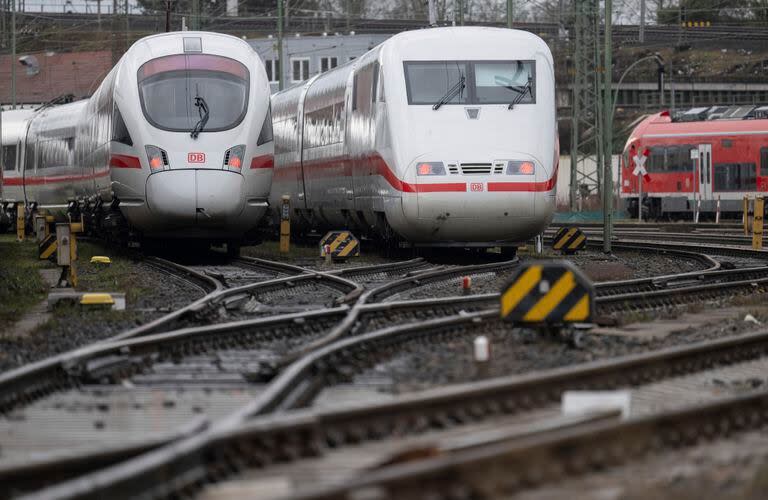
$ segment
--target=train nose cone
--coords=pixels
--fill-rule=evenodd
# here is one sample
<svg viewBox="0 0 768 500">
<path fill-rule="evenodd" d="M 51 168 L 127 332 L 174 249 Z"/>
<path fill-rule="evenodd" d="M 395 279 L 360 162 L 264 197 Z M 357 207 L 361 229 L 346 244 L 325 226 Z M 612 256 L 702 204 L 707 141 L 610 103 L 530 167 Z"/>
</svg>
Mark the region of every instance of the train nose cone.
<svg viewBox="0 0 768 500">
<path fill-rule="evenodd" d="M 155 173 L 149 177 L 146 187 L 146 196 L 148 205 L 153 216 L 165 221 L 170 225 L 181 227 L 225 227 L 242 213 L 244 206 L 244 181 L 242 176 L 234 172 L 222 170 L 191 170 L 172 170 Z"/>
</svg>

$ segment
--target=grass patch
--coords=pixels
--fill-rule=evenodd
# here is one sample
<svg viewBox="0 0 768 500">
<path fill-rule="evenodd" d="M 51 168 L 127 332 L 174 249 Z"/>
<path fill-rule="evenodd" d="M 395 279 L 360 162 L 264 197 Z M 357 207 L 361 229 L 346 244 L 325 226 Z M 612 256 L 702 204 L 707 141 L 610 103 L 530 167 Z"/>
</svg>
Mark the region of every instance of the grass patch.
<svg viewBox="0 0 768 500">
<path fill-rule="evenodd" d="M 39 269 L 51 266 L 47 261 L 40 261 L 37 257 L 38 248 L 36 242 L 28 240 L 20 243 L 16 241 L 15 235 L 5 234 L 0 236 L 0 331 L 6 331 L 8 327 L 17 321 L 30 309 L 46 297 L 48 288 L 38 272 Z"/>
<path fill-rule="evenodd" d="M 129 303 L 151 290 L 143 282 L 143 277 L 135 262 L 122 253 L 120 249 L 112 248 L 108 249 L 97 243 L 89 241 L 80 241 L 78 245 L 78 259 L 77 263 L 78 281 L 77 291 L 90 292 L 126 292 L 126 299 Z M 94 264 L 90 263 L 91 257 L 101 255 L 110 257 L 111 261 L 109 265 Z"/>
</svg>

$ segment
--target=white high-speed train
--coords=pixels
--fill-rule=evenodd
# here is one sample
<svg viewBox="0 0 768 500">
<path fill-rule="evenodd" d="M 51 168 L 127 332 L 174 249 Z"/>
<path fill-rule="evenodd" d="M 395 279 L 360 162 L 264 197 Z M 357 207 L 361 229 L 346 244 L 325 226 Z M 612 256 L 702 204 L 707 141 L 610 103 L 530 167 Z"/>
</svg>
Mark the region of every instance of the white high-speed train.
<svg viewBox="0 0 768 500">
<path fill-rule="evenodd" d="M 559 152 L 557 134 L 553 58 L 545 42 L 531 33 L 516 30 L 474 27 L 449 27 L 399 33 L 352 62 L 311 78 L 304 84 L 273 95 L 272 108 L 275 143 L 275 167 L 270 202 L 276 207 L 284 195 L 291 196 L 291 221 L 301 229 L 346 227 L 392 240 L 430 246 L 514 246 L 543 231 L 553 217 Z"/>
<path fill-rule="evenodd" d="M 272 172 L 273 147 L 269 106 L 269 86 L 263 62 L 247 43 L 235 37 L 207 32 L 176 32 L 142 38 L 128 50 L 89 99 L 65 105 L 46 107 L 31 117 L 23 143 L 19 168 L 7 175 L 21 184 L 27 206 L 60 214 L 80 208 L 93 224 L 106 230 L 127 229 L 145 238 L 185 238 L 228 243 L 234 248 L 257 225 L 266 211 Z"/>
<path fill-rule="evenodd" d="M 35 112 L 31 109 L 19 109 L 2 111 L 2 123 L 0 129 L 0 140 L 3 151 L 3 159 L 2 163 L 3 183 L 0 193 L 0 233 L 5 232 L 15 219 L 14 209 L 16 201 L 23 201 L 23 191 L 20 180 L 14 173 L 18 171 L 19 159 L 19 153 L 23 139 L 25 135 L 28 121 Z"/>
</svg>

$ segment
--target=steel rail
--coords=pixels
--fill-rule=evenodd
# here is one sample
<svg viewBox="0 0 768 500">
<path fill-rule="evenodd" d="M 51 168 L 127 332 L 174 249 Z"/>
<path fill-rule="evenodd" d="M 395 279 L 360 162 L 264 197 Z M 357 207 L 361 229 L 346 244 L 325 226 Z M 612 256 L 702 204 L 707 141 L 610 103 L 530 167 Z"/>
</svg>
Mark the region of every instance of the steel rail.
<svg viewBox="0 0 768 500">
<path fill-rule="evenodd" d="M 558 402 L 563 391 L 574 389 L 606 389 L 638 386 L 673 377 L 758 358 L 768 355 L 768 329 L 760 332 L 550 370 L 534 374 L 506 377 L 436 389 L 397 397 L 395 400 L 371 405 L 346 407 L 332 410 L 303 410 L 265 416 L 216 426 L 201 434 L 87 476 L 60 484 L 35 494 L 35 498 L 65 499 L 72 498 L 105 498 L 111 495 L 161 497 L 191 493 L 207 482 L 220 480 L 247 467 L 261 467 L 280 462 L 315 456 L 328 445 L 336 447 L 368 440 L 385 438 L 395 432 L 400 436 L 474 421 L 502 414 L 515 414 Z M 474 318 L 454 318 L 463 325 Z M 472 317 L 486 318 L 494 313 L 479 313 Z M 750 413 L 742 413 L 741 420 L 751 421 Z M 677 439 L 685 435 L 676 428 Z M 450 322 L 443 322 L 444 326 L 451 327 Z"/>
<path fill-rule="evenodd" d="M 490 498 L 502 493 L 506 496 L 571 477 L 602 471 L 669 451 L 695 446 L 768 426 L 768 391 L 759 391 L 751 394 L 728 397 L 714 402 L 692 405 L 684 409 L 620 421 L 605 419 L 560 428 L 547 432 L 489 444 L 411 463 L 386 467 L 355 478 L 345 483 L 291 496 L 293 500 L 346 500 L 366 491 L 376 491 L 376 499 L 466 498 Z"/>
</svg>

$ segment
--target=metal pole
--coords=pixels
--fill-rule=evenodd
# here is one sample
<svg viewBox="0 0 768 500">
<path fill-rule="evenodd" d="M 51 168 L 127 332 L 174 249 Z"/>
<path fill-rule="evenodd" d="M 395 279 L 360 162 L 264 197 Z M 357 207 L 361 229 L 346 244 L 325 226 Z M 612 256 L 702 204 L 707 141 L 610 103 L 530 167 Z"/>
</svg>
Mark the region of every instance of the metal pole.
<svg viewBox="0 0 768 500">
<path fill-rule="evenodd" d="M 644 43 L 645 35 L 645 28 L 646 6 L 646 0 L 640 0 L 640 15 L 639 34 L 638 38 L 640 43 Z"/>
<path fill-rule="evenodd" d="M 513 18 L 514 0 L 507 0 L 507 25 L 508 29 L 513 27 Z"/>
<path fill-rule="evenodd" d="M 171 0 L 166 0 L 166 10 L 165 31 L 170 33 L 171 29 Z"/>
<path fill-rule="evenodd" d="M 643 182 L 643 175 L 638 175 L 638 181 L 639 185 L 638 194 L 638 222 L 642 222 L 642 204 Z"/>
<path fill-rule="evenodd" d="M 129 0 L 125 0 L 125 50 L 127 51 L 129 47 L 129 34 L 130 30 L 129 19 Z"/>
<path fill-rule="evenodd" d="M 603 158 L 604 162 L 603 189 L 603 209 L 604 215 L 603 248 L 606 253 L 611 253 L 611 248 L 613 205 L 612 145 L 612 130 L 613 126 L 611 113 L 612 109 L 612 91 L 611 87 L 612 73 L 612 0 L 605 0 L 605 24 L 604 75 L 604 92 L 603 97 L 605 118 L 604 127 L 604 153 Z"/>
<path fill-rule="evenodd" d="M 16 6 L 16 0 L 11 0 L 11 55 L 12 53 L 11 62 L 11 89 L 12 109 L 16 109 L 16 32 L 16 20 L 15 16 Z"/>
<path fill-rule="evenodd" d="M 277 56 L 279 67 L 278 75 L 279 90 L 283 90 L 284 86 L 284 80 L 283 76 L 285 71 L 285 67 L 283 59 L 283 0 L 277 0 L 278 12 L 278 25 Z"/>
<path fill-rule="evenodd" d="M 350 0 L 345 0 L 346 20 L 346 29 L 348 33 L 350 30 L 351 23 L 350 22 Z"/>
<path fill-rule="evenodd" d="M 428 0 L 428 11 L 429 25 L 432 26 L 436 26 L 437 22 L 436 8 L 434 0 Z"/>
<path fill-rule="evenodd" d="M 464 25 L 464 4 L 463 0 L 458 0 L 458 12 L 459 16 L 458 17 L 459 21 L 459 25 L 462 26 Z"/>
<path fill-rule="evenodd" d="M 200 5 L 199 0 L 192 0 L 191 26 L 191 30 L 195 31 L 199 30 L 199 19 Z"/>
</svg>

